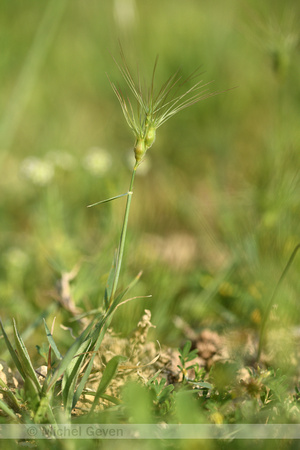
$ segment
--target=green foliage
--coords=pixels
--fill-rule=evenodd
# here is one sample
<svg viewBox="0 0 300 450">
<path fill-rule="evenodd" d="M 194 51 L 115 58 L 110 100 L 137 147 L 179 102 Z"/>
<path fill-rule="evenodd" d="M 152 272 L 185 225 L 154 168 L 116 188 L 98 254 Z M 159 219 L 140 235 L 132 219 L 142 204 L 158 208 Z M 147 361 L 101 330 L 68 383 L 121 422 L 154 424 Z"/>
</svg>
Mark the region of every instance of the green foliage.
<svg viewBox="0 0 300 450">
<path fill-rule="evenodd" d="M 121 1 L 92 2 L 88 9 L 79 2 L 52 1 L 42 9 L 39 0 L 26 5 L 14 0 L 1 4 L 0 37 L 4 44 L 0 66 L 1 84 L 0 158 L 1 162 L 0 249 L 1 349 L 2 356 L 24 381 L 14 388 L 0 378 L 0 406 L 7 421 L 30 423 L 82 420 L 71 415 L 83 394 L 108 328 L 127 335 L 135 326 L 145 305 L 127 301 L 126 294 L 132 289 L 133 298 L 152 292 L 151 308 L 156 338 L 165 345 L 178 346 L 183 340 L 187 343 L 179 351 L 180 382 L 170 380 L 162 371 L 146 382 L 126 383 L 119 399 L 109 394 L 107 387 L 114 381 L 121 355 L 108 361 L 90 407 L 91 417 L 110 423 L 173 423 L 299 423 L 298 341 L 299 313 L 299 259 L 293 260 L 299 239 L 299 92 L 299 4 L 293 1 L 252 0 L 246 9 L 238 0 L 207 2 L 177 2 L 173 9 L 168 2 L 129 2 L 128 14 L 120 14 Z M 227 336 L 233 331 L 241 332 L 227 361 L 192 362 L 198 354 L 192 346 L 205 326 Z M 215 78 L 213 91 L 223 91 L 239 85 L 237 89 L 189 109 L 167 123 L 156 137 L 158 127 L 181 109 L 198 101 L 202 95 L 190 74 L 200 63 L 208 79 Z M 128 176 L 126 148 L 134 147 L 139 167 L 131 219 L 125 217 L 119 249 L 115 252 L 123 200 L 132 201 L 132 189 L 121 196 Z M 108 74 L 136 141 L 131 143 L 106 74 Z M 118 54 L 118 35 L 126 56 L 119 73 L 109 53 Z M 42 362 L 48 366 L 45 379 L 35 370 Z M 58 326 L 54 334 L 48 327 L 55 315 Z M 193 443 L 177 443 L 175 448 L 193 448 Z M 110 406 L 99 412 L 97 407 L 105 399 Z M 250 363 L 249 376 L 239 374 Z M 208 443 L 212 449 L 228 445 Z M 150 74 L 150 83 L 144 78 L 143 73 Z M 155 141 L 155 148 L 143 158 Z M 16 317 L 11 328 L 8 318 Z M 86 209 L 102 202 L 102 207 Z"/>
<path fill-rule="evenodd" d="M 198 353 L 197 349 L 193 349 L 191 352 L 192 341 L 187 341 L 184 346 L 182 350 L 180 348 L 179 351 L 179 359 L 182 365 L 178 365 L 179 370 L 182 372 L 183 378 L 185 381 L 187 374 L 187 370 L 194 368 L 194 365 L 189 365 L 191 366 L 186 367 L 186 364 L 197 357 L 197 353 Z"/>
</svg>

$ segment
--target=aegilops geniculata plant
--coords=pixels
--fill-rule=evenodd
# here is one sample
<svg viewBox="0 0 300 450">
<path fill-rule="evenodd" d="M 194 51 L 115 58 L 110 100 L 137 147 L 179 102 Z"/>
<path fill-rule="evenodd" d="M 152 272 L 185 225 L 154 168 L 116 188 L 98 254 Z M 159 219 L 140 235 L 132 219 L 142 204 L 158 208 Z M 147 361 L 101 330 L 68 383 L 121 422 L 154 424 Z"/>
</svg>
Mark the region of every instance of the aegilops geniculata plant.
<svg viewBox="0 0 300 450">
<path fill-rule="evenodd" d="M 135 137 L 134 151 L 135 159 L 132 175 L 128 192 L 123 195 L 127 195 L 127 200 L 123 224 L 119 246 L 114 266 L 112 290 L 110 288 L 110 298 L 106 301 L 106 306 L 111 305 L 114 299 L 119 277 L 123 255 L 130 207 L 134 181 L 136 170 L 143 160 L 147 151 L 154 143 L 156 136 L 156 130 L 169 119 L 182 110 L 202 100 L 211 96 L 216 95 L 216 92 L 209 92 L 207 86 L 210 83 L 203 84 L 202 80 L 199 80 L 189 88 L 182 93 L 179 92 L 181 87 L 199 76 L 199 71 L 197 70 L 183 81 L 178 69 L 172 76 L 170 76 L 157 92 L 154 88 L 155 73 L 156 71 L 158 58 L 156 58 L 152 74 L 151 82 L 149 88 L 142 89 L 140 77 L 136 83 L 128 67 L 122 48 L 121 52 L 122 66 L 116 61 L 117 66 L 128 86 L 135 101 L 136 105 L 133 104 L 128 95 L 124 96 L 121 89 L 117 87 L 111 80 L 110 83 L 119 101 L 126 120 Z M 110 200 L 121 197 L 122 195 L 114 197 Z"/>
<path fill-rule="evenodd" d="M 135 83 L 128 68 L 122 51 L 123 66 L 118 66 L 137 103 L 137 110 L 133 108 L 131 101 L 112 83 L 113 88 L 119 100 L 127 122 L 134 134 L 135 138 L 134 151 L 136 160 L 134 166 L 128 192 L 100 202 L 103 203 L 127 195 L 127 200 L 119 246 L 114 258 L 105 288 L 104 299 L 104 307 L 90 312 L 95 316 L 72 344 L 64 356 L 60 352 L 53 338 L 53 323 L 51 332 L 44 319 L 45 330 L 49 345 L 47 360 L 47 375 L 42 381 L 38 378 L 37 373 L 33 366 L 23 340 L 17 329 L 15 320 L 13 326 L 15 349 L 11 343 L 0 321 L 3 337 L 11 357 L 20 374 L 24 381 L 24 397 L 17 397 L 0 378 L 0 389 L 8 399 L 8 404 L 0 398 L 0 407 L 9 417 L 17 422 L 49 423 L 54 424 L 63 417 L 64 423 L 71 420 L 73 411 L 85 387 L 93 367 L 94 359 L 98 352 L 112 319 L 114 313 L 118 307 L 130 299 L 122 300 L 140 277 L 140 272 L 135 278 L 124 290 L 116 294 L 123 255 L 130 207 L 136 170 L 144 158 L 147 151 L 154 143 L 157 129 L 170 118 L 178 112 L 216 93 L 208 93 L 200 80 L 182 94 L 175 94 L 175 90 L 183 85 L 178 71 L 168 79 L 156 94 L 154 90 L 154 77 L 157 64 L 157 59 L 154 65 L 151 84 L 146 93 L 142 90 L 140 80 Z M 119 363 L 128 358 L 117 355 L 109 360 L 103 373 L 90 410 L 91 414 L 97 406 L 101 397 L 106 398 L 104 392 L 116 372 Z M 24 171 L 28 176 L 33 174 L 37 161 L 31 161 L 31 166 Z M 50 179 L 52 172 L 50 168 L 46 174 L 44 165 L 43 180 Z M 25 415 L 20 415 L 25 403 L 30 413 Z M 63 405 L 63 412 L 58 408 L 57 396 Z M 42 185 L 42 179 L 37 177 L 38 182 Z M 110 401 L 114 402 L 114 398 L 110 396 Z M 191 75 L 187 81 L 193 79 Z"/>
</svg>

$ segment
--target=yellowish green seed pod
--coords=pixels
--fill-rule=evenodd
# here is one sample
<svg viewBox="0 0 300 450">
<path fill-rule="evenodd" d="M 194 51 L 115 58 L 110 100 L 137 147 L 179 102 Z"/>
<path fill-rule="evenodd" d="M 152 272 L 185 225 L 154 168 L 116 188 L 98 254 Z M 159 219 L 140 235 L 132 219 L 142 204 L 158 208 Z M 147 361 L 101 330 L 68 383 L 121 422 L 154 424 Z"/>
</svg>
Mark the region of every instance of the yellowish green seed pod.
<svg viewBox="0 0 300 450">
<path fill-rule="evenodd" d="M 147 149 L 145 143 L 145 139 L 141 138 L 138 138 L 135 145 L 134 149 L 135 157 L 136 161 L 139 162 L 142 160 L 145 154 Z"/>
<path fill-rule="evenodd" d="M 147 148 L 147 149 L 151 147 L 155 140 L 156 136 L 156 128 L 154 126 L 150 126 L 147 131 L 145 137 L 145 144 Z"/>
</svg>

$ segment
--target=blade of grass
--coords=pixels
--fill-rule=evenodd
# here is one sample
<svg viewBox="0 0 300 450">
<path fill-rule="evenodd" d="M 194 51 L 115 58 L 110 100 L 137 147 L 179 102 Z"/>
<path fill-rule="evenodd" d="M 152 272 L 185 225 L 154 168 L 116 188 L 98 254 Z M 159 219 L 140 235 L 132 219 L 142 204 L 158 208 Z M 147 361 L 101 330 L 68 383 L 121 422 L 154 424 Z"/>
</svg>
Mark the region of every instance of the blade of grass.
<svg viewBox="0 0 300 450">
<path fill-rule="evenodd" d="M 4 401 L 0 399 L 0 408 L 10 417 L 18 422 L 19 422 L 19 418 L 18 417 L 14 412 Z"/>
<path fill-rule="evenodd" d="M 73 400 L 76 383 L 78 379 L 80 372 L 82 366 L 87 356 L 87 352 L 88 352 L 92 341 L 88 341 L 83 343 L 80 347 L 78 351 L 78 355 L 75 356 L 71 362 L 67 370 L 65 371 L 62 382 L 62 395 L 65 411 L 68 418 L 70 415 L 72 410 Z"/>
<path fill-rule="evenodd" d="M 0 387 L 1 385 L 0 392 L 5 400 L 6 397 L 9 401 L 9 404 L 10 402 L 19 413 L 20 410 L 20 406 L 18 401 L 14 394 L 2 379 L 0 377 Z"/>
<path fill-rule="evenodd" d="M 117 254 L 115 253 L 114 257 L 110 271 L 106 285 L 105 290 L 104 296 L 104 300 L 105 310 L 107 310 L 109 306 L 109 300 L 111 296 L 112 292 L 113 285 L 116 269 Z"/>
<path fill-rule="evenodd" d="M 130 284 L 114 299 L 108 311 L 108 314 L 112 314 L 117 307 L 118 305 L 121 301 L 123 297 L 127 294 L 129 290 L 133 288 L 139 280 L 142 274 L 142 271 L 140 271 Z"/>
<path fill-rule="evenodd" d="M 89 376 L 92 370 L 94 360 L 96 353 L 99 349 L 107 329 L 110 324 L 115 310 L 118 306 L 124 296 L 137 282 L 141 276 L 142 272 L 141 271 L 129 285 L 128 285 L 126 289 L 117 296 L 113 303 L 110 307 L 102 321 L 98 323 L 92 335 L 92 340 L 94 343 L 92 346 L 94 352 L 82 378 L 77 388 L 76 392 L 74 396 L 73 404 L 73 408 L 74 408 L 85 386 Z"/>
<path fill-rule="evenodd" d="M 7 348 L 11 356 L 16 367 L 24 380 L 25 380 L 26 376 L 18 357 L 9 340 L 4 329 L 3 325 L 1 320 L 0 319 L 0 323 L 2 331 Z"/>
<path fill-rule="evenodd" d="M 43 392 L 47 392 L 51 389 L 58 379 L 64 373 L 79 349 L 82 344 L 88 337 L 94 324 L 94 321 L 92 321 L 76 340 L 68 350 L 66 354 L 61 361 L 59 365 L 53 374 L 50 378 L 45 380 L 43 387 Z"/>
<path fill-rule="evenodd" d="M 88 208 L 93 207 L 97 205 L 106 203 L 119 198 L 130 195 L 131 194 L 133 193 L 131 192 L 126 192 L 128 193 L 121 194 L 104 200 L 91 204 L 87 206 Z"/>
<path fill-rule="evenodd" d="M 121 361 L 125 361 L 127 358 L 123 356 L 118 355 L 116 356 L 115 356 L 108 362 L 104 371 L 100 382 L 92 405 L 89 414 L 92 414 L 102 394 L 103 394 L 113 378 L 117 370 L 118 366 Z"/>
<path fill-rule="evenodd" d="M 73 398 L 73 403 L 72 408 L 74 408 L 85 386 L 93 367 L 93 364 L 96 353 L 98 351 L 103 339 L 108 327 L 109 327 L 112 317 L 113 316 L 107 317 L 103 317 L 102 321 L 98 323 L 93 333 L 91 338 L 92 342 L 91 348 L 93 349 L 93 353 L 89 362 L 84 372 L 84 374 L 78 386 Z"/>
<path fill-rule="evenodd" d="M 114 297 L 117 287 L 121 268 L 124 250 L 126 238 L 128 221 L 129 214 L 133 190 L 135 175 L 138 165 L 136 163 L 133 169 L 127 199 L 123 223 L 118 251 L 116 265 L 116 269 L 110 298 L 109 303 L 111 305 L 114 299 Z"/>
<path fill-rule="evenodd" d="M 49 343 L 56 357 L 60 360 L 62 360 L 62 356 L 57 347 L 54 340 L 52 335 L 46 323 L 45 319 L 43 319 L 46 332 L 46 335 Z"/>
<path fill-rule="evenodd" d="M 27 375 L 32 381 L 40 393 L 41 387 L 35 371 L 32 365 L 29 355 L 22 338 L 21 337 L 17 329 L 15 320 L 13 318 L 13 327 L 16 346 L 17 351 L 20 361 L 21 364 L 25 373 L 25 380 Z"/>
</svg>

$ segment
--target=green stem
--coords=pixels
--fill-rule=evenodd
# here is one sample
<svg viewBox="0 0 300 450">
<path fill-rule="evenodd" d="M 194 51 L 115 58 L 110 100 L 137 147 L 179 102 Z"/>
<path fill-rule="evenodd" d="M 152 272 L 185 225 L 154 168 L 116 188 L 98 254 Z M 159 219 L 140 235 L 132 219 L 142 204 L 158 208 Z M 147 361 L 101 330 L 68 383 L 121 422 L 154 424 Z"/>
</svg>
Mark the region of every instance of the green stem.
<svg viewBox="0 0 300 450">
<path fill-rule="evenodd" d="M 138 164 L 136 163 L 133 169 L 129 190 L 127 198 L 122 230 L 120 240 L 118 251 L 116 264 L 116 268 L 112 290 L 110 299 L 109 304 L 111 304 L 114 298 L 118 283 L 122 262 L 125 244 L 126 238 L 127 229 L 129 213 L 130 210 L 131 200 L 133 192 L 133 187 L 135 176 L 136 171 Z"/>
</svg>

